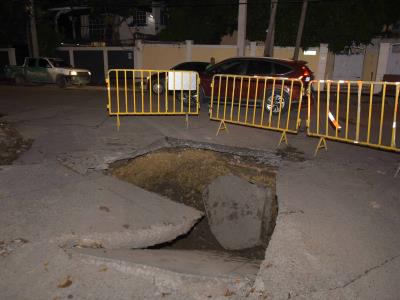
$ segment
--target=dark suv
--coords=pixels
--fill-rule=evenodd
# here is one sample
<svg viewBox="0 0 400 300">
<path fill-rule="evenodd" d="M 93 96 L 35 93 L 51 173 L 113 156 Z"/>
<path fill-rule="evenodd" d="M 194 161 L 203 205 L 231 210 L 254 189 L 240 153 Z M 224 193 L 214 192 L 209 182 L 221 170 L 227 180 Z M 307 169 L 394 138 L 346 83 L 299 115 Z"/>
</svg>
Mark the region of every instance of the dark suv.
<svg viewBox="0 0 400 300">
<path fill-rule="evenodd" d="M 214 83 L 214 97 L 219 93 L 221 97 L 234 94 L 236 97 L 240 94 L 239 86 L 243 87 L 250 98 L 259 97 L 263 94 L 257 91 L 263 91 L 266 83 L 267 98 L 270 104 L 272 98 L 278 103 L 282 94 L 282 111 L 287 111 L 291 82 L 288 80 L 283 82 L 277 79 L 275 83 L 275 88 L 272 87 L 272 81 L 257 80 L 257 77 L 273 77 L 294 78 L 302 81 L 304 89 L 301 95 L 301 85 L 295 82 L 292 92 L 292 103 L 298 102 L 305 93 L 309 83 L 313 78 L 313 74 L 310 69 L 306 66 L 306 62 L 262 57 L 237 57 L 227 59 L 207 68 L 204 72 L 200 73 L 201 83 L 200 81 L 202 99 L 211 97 L 212 89 L 211 84 L 214 75 L 221 74 L 233 76 L 215 76 Z M 240 76 L 249 76 L 254 77 L 254 80 L 247 79 L 240 85 Z M 277 113 L 278 106 L 273 104 L 273 113 Z M 237 79 L 234 75 L 240 75 Z M 271 107 L 269 103 L 268 111 Z M 272 91 L 274 91 L 274 95 L 272 96 Z M 246 97 L 248 95 L 240 95 L 242 96 Z M 234 91 L 233 86 L 236 86 Z"/>
</svg>

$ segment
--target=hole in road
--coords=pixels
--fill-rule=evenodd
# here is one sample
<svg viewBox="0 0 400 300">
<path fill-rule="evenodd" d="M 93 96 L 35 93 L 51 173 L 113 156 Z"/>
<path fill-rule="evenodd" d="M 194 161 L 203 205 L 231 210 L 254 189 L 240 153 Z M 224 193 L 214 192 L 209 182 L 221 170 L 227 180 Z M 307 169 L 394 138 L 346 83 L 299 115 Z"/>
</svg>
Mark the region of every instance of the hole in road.
<svg viewBox="0 0 400 300">
<path fill-rule="evenodd" d="M 150 247 L 147 249 L 169 249 L 210 251 L 251 260 L 260 260 L 264 258 L 266 248 L 273 231 L 278 210 L 276 194 L 276 168 L 257 162 L 253 157 L 193 148 L 164 148 L 110 167 L 112 174 L 120 179 L 131 183 L 152 192 L 157 193 L 172 200 L 192 207 L 203 212 L 205 216 L 186 234 L 166 243 Z"/>
</svg>

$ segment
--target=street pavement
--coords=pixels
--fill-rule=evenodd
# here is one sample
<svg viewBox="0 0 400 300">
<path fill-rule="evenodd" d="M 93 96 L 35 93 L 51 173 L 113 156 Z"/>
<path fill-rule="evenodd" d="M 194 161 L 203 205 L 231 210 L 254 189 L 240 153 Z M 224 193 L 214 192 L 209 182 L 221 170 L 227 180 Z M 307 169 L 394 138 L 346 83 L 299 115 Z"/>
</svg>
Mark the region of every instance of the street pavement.
<svg viewBox="0 0 400 300">
<path fill-rule="evenodd" d="M 305 132 L 288 136 L 289 144 L 299 152 L 293 157 L 282 147 L 276 152 L 280 134 L 271 131 L 231 125 L 216 137 L 218 123 L 210 121 L 204 106 L 199 117 L 190 117 L 188 130 L 183 116 L 121 117 L 121 127 L 117 130 L 115 118 L 107 116 L 105 91 L 94 89 L 61 89 L 51 86 L 32 86 L 26 87 L 0 86 L 0 113 L 5 115 L 2 119 L 15 125 L 23 136 L 34 140 L 32 147 L 11 165 L 0 166 L 0 241 L 0 249 L 7 249 L 0 257 L 0 299 L 300 299 L 400 299 L 400 177 L 393 177 L 400 161 L 399 154 L 328 141 L 328 151 L 321 150 L 314 159 L 313 154 L 318 139 L 306 137 Z M 195 210 L 111 177 L 105 171 L 112 162 L 129 157 L 160 142 L 166 137 L 269 151 L 282 156 L 277 173 L 277 192 L 279 211 L 275 229 L 255 281 L 240 277 L 209 276 L 168 271 L 146 264 L 148 257 L 142 262 L 128 250 L 166 242 L 188 231 L 202 214 Z"/>
</svg>

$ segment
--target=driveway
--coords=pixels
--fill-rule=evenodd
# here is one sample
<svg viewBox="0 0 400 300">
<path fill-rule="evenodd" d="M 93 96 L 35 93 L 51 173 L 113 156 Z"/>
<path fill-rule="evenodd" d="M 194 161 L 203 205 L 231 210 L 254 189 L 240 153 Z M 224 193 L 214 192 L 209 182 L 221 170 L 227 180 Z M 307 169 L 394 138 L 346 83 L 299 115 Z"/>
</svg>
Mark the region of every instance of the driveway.
<svg viewBox="0 0 400 300">
<path fill-rule="evenodd" d="M 0 167 L 0 250 L 0 294 L 2 299 L 242 299 L 398 299 L 400 275 L 400 177 L 393 177 L 400 160 L 398 154 L 328 141 L 328 152 L 320 151 L 315 159 L 313 153 L 318 140 L 306 137 L 304 132 L 287 136 L 292 147 L 275 152 L 280 134 L 264 130 L 228 125 L 229 131 L 215 135 L 219 123 L 209 121 L 204 107 L 199 117 L 191 117 L 187 130 L 184 117 L 121 117 L 121 128 L 117 131 L 116 120 L 107 116 L 105 91 L 79 88 L 61 90 L 53 86 L 27 87 L 0 86 L 0 107 L 1 119 L 13 124 L 26 139 L 33 139 L 33 145 L 12 164 Z M 112 250 L 146 246 L 165 242 L 187 231 L 200 216 L 197 211 L 111 177 L 104 172 L 110 163 L 159 144 L 165 137 L 264 150 L 280 156 L 277 180 L 277 193 L 279 209 L 275 230 L 254 283 L 170 272 L 125 260 L 123 254 L 113 257 Z M 108 254 L 102 259 L 83 253 L 94 248 Z"/>
</svg>

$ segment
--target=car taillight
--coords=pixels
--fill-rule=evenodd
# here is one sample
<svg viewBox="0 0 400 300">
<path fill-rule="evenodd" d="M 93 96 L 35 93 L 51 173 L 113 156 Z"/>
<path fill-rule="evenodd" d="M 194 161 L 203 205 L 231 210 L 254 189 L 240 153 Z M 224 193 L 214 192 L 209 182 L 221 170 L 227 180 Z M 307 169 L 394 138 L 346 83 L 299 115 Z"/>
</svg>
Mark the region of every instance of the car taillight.
<svg viewBox="0 0 400 300">
<path fill-rule="evenodd" d="M 309 71 L 307 67 L 303 66 L 300 68 L 302 69 L 302 73 L 303 73 L 299 78 L 299 79 L 303 79 L 303 77 L 306 82 L 310 81 L 311 77 L 310 71 Z"/>
<path fill-rule="evenodd" d="M 301 68 L 303 72 L 303 76 L 305 77 L 310 75 L 310 73 L 306 67 L 304 66 L 301 67 Z"/>
</svg>

